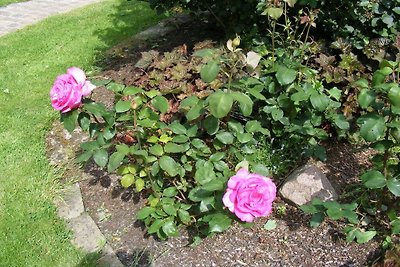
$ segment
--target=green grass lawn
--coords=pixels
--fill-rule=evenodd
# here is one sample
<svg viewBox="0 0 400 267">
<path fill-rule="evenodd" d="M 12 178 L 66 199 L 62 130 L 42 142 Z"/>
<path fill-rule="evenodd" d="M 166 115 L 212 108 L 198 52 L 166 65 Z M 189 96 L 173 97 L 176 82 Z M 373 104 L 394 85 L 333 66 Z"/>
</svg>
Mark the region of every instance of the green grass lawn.
<svg viewBox="0 0 400 267">
<path fill-rule="evenodd" d="M 0 191 L 0 266 L 45 266 L 84 266 L 82 259 L 94 258 L 75 249 L 70 242 L 70 233 L 66 230 L 64 222 L 57 218 L 53 200 L 60 185 L 54 170 L 49 166 L 45 154 L 44 136 L 54 120 L 58 117 L 58 113 L 52 110 L 49 99 L 49 91 L 56 76 L 65 72 L 68 67 L 77 66 L 87 70 L 91 70 L 97 58 L 106 49 L 147 26 L 155 23 L 159 18 L 143 2 L 110 0 L 63 15 L 50 18 L 33 26 L 0 38 Z"/>
<path fill-rule="evenodd" d="M 12 3 L 22 2 L 29 1 L 27 0 L 0 0 L 0 7 L 5 6 Z"/>
</svg>

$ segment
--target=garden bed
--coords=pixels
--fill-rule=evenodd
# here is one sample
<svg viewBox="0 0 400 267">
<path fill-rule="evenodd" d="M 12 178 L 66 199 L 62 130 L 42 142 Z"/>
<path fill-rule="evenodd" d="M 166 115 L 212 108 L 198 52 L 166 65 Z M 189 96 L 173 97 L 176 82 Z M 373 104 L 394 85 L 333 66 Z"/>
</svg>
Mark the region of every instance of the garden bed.
<svg viewBox="0 0 400 267">
<path fill-rule="evenodd" d="M 268 218 L 259 218 L 249 228 L 236 223 L 226 232 L 205 239 L 196 246 L 189 246 L 193 240 L 191 230 L 181 229 L 181 237 L 171 238 L 167 241 L 161 241 L 147 235 L 143 224 L 135 220 L 135 215 L 144 205 L 145 193 L 137 193 L 132 189 L 125 189 L 120 185 L 119 177 L 101 170 L 91 162 L 85 167 L 86 179 L 79 181 L 86 209 L 93 218 L 122 262 L 128 266 L 296 266 L 364 266 L 369 264 L 381 253 L 378 242 L 372 241 L 366 244 L 346 243 L 344 236 L 340 232 L 340 223 L 329 220 L 314 230 L 309 227 L 309 216 L 303 214 L 297 209 L 287 204 L 278 198 L 274 205 L 274 213 Z M 141 43 L 129 41 L 112 49 L 105 60 L 101 77 L 128 84 L 135 79 L 135 62 L 140 59 L 141 53 L 153 49 L 161 52 L 169 51 L 178 46 L 190 50 L 195 43 L 209 39 L 219 40 L 220 31 L 207 24 L 191 21 L 187 21 L 180 27 L 156 39 L 149 39 Z M 328 146 L 328 161 L 318 164 L 332 182 L 338 192 L 343 193 L 346 186 L 357 182 L 361 170 L 368 167 L 368 153 L 356 151 L 351 145 L 343 143 L 335 143 Z M 107 90 L 99 88 L 95 90 L 93 98 L 109 104 L 114 101 Z M 272 230 L 265 230 L 263 226 L 269 218 L 277 221 L 277 227 Z M 67 172 L 72 177 L 81 176 L 77 170 Z M 276 177 L 281 182 L 284 177 Z"/>
</svg>

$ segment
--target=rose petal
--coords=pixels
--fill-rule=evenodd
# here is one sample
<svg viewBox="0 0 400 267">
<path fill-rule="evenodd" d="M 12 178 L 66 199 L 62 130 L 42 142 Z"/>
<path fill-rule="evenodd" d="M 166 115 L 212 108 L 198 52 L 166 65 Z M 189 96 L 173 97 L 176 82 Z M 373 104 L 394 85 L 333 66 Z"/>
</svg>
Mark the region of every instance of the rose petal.
<svg viewBox="0 0 400 267">
<path fill-rule="evenodd" d="M 231 200 L 230 197 L 232 193 L 232 190 L 228 189 L 224 195 L 223 198 L 223 203 L 225 207 L 227 207 L 232 213 L 234 210 L 234 204 Z"/>
<path fill-rule="evenodd" d="M 248 222 L 252 222 L 254 218 L 251 214 L 247 213 L 243 213 L 236 209 L 235 210 L 234 212 L 235 214 L 241 221 Z"/>
<path fill-rule="evenodd" d="M 84 97 L 90 95 L 90 93 L 97 87 L 94 85 L 89 81 L 86 81 L 83 87 L 82 88 L 82 94 Z"/>
<path fill-rule="evenodd" d="M 86 80 L 86 76 L 84 72 L 80 68 L 76 67 L 72 67 L 67 70 L 67 74 L 68 74 L 72 75 L 76 82 L 82 84 L 82 85 L 84 84 Z"/>
<path fill-rule="evenodd" d="M 244 179 L 246 179 L 249 173 L 247 169 L 243 168 L 241 168 L 236 174 L 229 179 L 228 184 L 228 188 L 235 189 L 238 185 L 238 183 Z"/>
</svg>

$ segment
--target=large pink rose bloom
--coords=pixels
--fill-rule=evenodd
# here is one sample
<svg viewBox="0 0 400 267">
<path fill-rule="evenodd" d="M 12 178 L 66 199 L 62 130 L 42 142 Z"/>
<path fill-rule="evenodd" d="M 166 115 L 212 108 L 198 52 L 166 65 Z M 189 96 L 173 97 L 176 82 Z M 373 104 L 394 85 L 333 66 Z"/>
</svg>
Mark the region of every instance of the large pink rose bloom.
<svg viewBox="0 0 400 267">
<path fill-rule="evenodd" d="M 54 109 L 59 110 L 63 113 L 70 111 L 80 106 L 83 97 L 89 95 L 95 86 L 86 80 L 86 76 L 84 72 L 80 69 L 76 67 L 72 67 L 67 70 L 67 74 L 63 74 L 58 76 L 50 92 L 50 96 L 52 105 Z"/>
<path fill-rule="evenodd" d="M 271 179 L 258 174 L 248 172 L 248 170 L 241 168 L 236 174 L 229 179 L 227 190 L 223 197 L 223 204 L 241 220 L 247 222 L 252 222 L 255 217 L 261 217 L 268 216 L 272 211 L 272 203 L 276 197 L 276 186 Z"/>
</svg>

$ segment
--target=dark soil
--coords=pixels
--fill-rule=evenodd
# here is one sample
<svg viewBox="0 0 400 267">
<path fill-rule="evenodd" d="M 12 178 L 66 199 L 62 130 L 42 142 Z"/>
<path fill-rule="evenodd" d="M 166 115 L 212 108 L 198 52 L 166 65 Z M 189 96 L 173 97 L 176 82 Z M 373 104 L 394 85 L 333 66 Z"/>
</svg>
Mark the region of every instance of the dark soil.
<svg viewBox="0 0 400 267">
<path fill-rule="evenodd" d="M 188 246 L 191 242 L 191 234 L 185 229 L 181 229 L 182 236 L 165 241 L 156 240 L 151 236 L 147 236 L 143 225 L 135 219 L 135 215 L 144 204 L 143 196 L 133 191 L 121 188 L 117 176 L 106 173 L 98 169 L 92 164 L 87 165 L 85 171 L 88 178 L 80 182 L 85 206 L 125 266 L 296 266 L 367 266 L 380 252 L 377 240 L 363 245 L 353 243 L 347 244 L 340 230 L 340 223 L 331 221 L 326 222 L 316 229 L 308 228 L 310 218 L 278 198 L 274 206 L 275 213 L 269 218 L 260 218 L 248 229 L 236 222 L 227 232 L 205 239 L 200 245 L 193 247 Z M 161 51 L 168 51 L 177 46 L 186 45 L 189 51 L 196 42 L 208 39 L 217 40 L 221 38 L 220 31 L 208 24 L 193 21 L 184 23 L 181 27 L 159 38 L 138 43 L 133 39 L 111 50 L 103 65 L 105 71 L 100 76 L 128 84 L 135 72 L 134 64 L 140 57 L 140 52 L 155 49 Z M 349 144 L 332 144 L 328 152 L 328 162 L 318 163 L 340 193 L 350 184 L 357 182 L 360 171 L 368 166 L 368 153 L 357 153 Z M 99 89 L 94 97 L 109 103 L 113 100 L 106 92 Z M 272 218 L 277 221 L 277 228 L 270 231 L 262 229 L 265 222 Z"/>
</svg>

